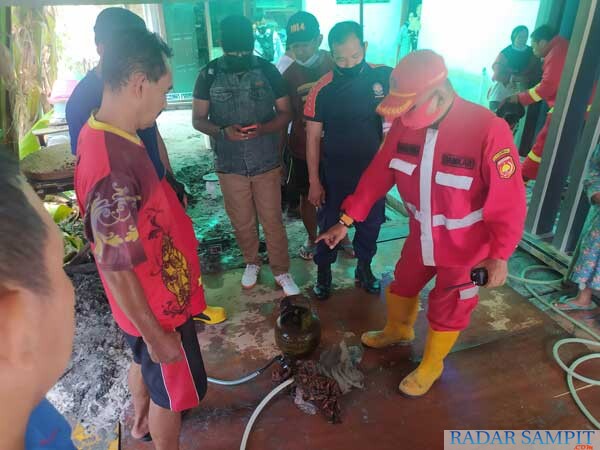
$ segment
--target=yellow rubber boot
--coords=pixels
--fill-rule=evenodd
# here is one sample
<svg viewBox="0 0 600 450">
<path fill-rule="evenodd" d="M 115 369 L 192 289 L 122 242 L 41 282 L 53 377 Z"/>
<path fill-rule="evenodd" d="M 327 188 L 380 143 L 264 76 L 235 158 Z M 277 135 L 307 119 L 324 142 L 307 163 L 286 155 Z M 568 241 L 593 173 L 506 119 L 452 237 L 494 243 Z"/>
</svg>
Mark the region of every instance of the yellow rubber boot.
<svg viewBox="0 0 600 450">
<path fill-rule="evenodd" d="M 387 321 L 383 330 L 366 332 L 362 335 L 361 340 L 364 345 L 373 348 L 381 348 L 396 344 L 408 344 L 414 340 L 414 331 L 413 327 L 417 317 L 419 303 L 417 296 L 413 297 L 402 297 L 390 292 L 388 287 L 386 294 L 387 316 Z"/>
<path fill-rule="evenodd" d="M 459 331 L 446 331 L 442 332 L 429 329 L 427 337 L 425 349 L 422 361 L 416 369 L 403 379 L 399 386 L 401 393 L 410 397 L 419 397 L 427 393 L 433 384 L 442 374 L 444 366 L 443 361 L 454 345 L 460 333 Z"/>
<path fill-rule="evenodd" d="M 224 308 L 220 307 L 215 307 L 207 305 L 205 310 L 200 314 L 193 317 L 194 321 L 202 322 L 202 323 L 210 325 L 218 324 L 224 322 L 227 318 L 226 312 Z"/>
</svg>

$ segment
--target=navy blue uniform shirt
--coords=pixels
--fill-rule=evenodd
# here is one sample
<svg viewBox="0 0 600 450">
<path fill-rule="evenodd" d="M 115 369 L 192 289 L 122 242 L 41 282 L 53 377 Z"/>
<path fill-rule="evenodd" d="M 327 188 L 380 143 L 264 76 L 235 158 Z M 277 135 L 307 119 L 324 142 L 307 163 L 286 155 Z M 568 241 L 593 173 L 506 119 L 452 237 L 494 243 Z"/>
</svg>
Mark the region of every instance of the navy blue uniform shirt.
<svg viewBox="0 0 600 450">
<path fill-rule="evenodd" d="M 305 118 L 310 121 L 321 122 L 323 126 L 323 138 L 321 146 L 322 166 L 326 178 L 337 183 L 356 183 L 379 149 L 383 137 L 382 119 L 376 112 L 376 108 L 389 91 L 389 80 L 392 69 L 386 66 L 376 66 L 364 63 L 361 72 L 353 77 L 345 76 L 335 69 L 322 77 L 312 90 L 307 99 L 305 107 Z"/>
</svg>

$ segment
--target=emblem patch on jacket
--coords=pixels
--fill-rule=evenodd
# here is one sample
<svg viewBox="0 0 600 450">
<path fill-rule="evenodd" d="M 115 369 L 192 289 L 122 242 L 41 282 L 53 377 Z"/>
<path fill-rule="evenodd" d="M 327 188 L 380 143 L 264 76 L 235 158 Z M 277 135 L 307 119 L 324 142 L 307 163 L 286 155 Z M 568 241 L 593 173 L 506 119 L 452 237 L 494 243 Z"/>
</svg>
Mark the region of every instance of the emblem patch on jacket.
<svg viewBox="0 0 600 450">
<path fill-rule="evenodd" d="M 510 149 L 506 148 L 496 153 L 492 158 L 495 163 L 500 177 L 504 179 L 508 179 L 512 177 L 516 170 L 516 166 L 515 162 L 513 158 L 510 154 Z"/>
<path fill-rule="evenodd" d="M 448 154 L 442 154 L 442 164 L 446 166 L 468 169 L 475 169 L 475 159 L 462 156 Z"/>
<path fill-rule="evenodd" d="M 375 82 L 372 87 L 375 98 L 382 98 L 385 96 L 384 89 L 382 84 L 378 82 Z"/>
</svg>

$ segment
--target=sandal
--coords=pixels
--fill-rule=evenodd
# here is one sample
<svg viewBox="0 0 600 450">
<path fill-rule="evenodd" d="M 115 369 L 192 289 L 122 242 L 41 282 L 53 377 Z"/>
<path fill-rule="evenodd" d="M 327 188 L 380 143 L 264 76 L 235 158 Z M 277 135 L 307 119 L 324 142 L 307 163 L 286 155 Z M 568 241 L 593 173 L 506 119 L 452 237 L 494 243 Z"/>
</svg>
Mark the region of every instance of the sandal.
<svg viewBox="0 0 600 450">
<path fill-rule="evenodd" d="M 132 436 L 133 438 L 134 439 L 143 442 L 152 442 L 152 437 L 150 433 L 150 431 L 143 436 L 139 438 L 136 438 Z"/>
<path fill-rule="evenodd" d="M 564 311 L 590 311 L 596 309 L 597 305 L 592 301 L 591 305 L 585 306 L 581 306 L 575 303 L 574 302 L 574 298 L 569 299 L 565 296 L 563 296 L 554 304 L 559 310 Z"/>
<path fill-rule="evenodd" d="M 305 244 L 301 246 L 299 250 L 299 254 L 301 258 L 308 261 L 313 259 L 316 248 L 317 247 L 313 244 Z"/>
<path fill-rule="evenodd" d="M 352 243 L 348 243 L 346 244 L 342 244 L 341 247 L 342 250 L 348 258 L 356 258 L 356 255 Z"/>
</svg>

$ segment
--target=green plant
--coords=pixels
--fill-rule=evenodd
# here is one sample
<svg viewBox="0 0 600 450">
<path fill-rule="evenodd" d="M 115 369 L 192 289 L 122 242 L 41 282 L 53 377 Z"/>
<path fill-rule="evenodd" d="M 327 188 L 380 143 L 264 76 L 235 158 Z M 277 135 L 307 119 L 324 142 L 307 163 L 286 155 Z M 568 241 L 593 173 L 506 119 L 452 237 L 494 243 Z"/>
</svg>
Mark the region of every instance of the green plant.
<svg viewBox="0 0 600 450">
<path fill-rule="evenodd" d="M 22 139 L 42 114 L 50 109 L 47 99 L 57 75 L 57 56 L 55 40 L 55 11 L 53 7 L 34 7 L 16 6 L 12 9 L 12 45 L 10 51 L 4 46 L 0 44 L 0 56 L 7 62 L 1 75 L 5 81 L 10 94 L 13 111 L 13 124 L 18 140 Z"/>
<path fill-rule="evenodd" d="M 61 198 L 54 198 L 53 201 L 48 201 L 44 202 L 44 206 L 62 232 L 64 241 L 64 255 L 63 262 L 66 264 L 84 249 L 85 245 L 85 241 L 83 229 L 83 224 L 80 218 L 79 210 L 77 206 L 71 206 L 69 201 Z"/>
</svg>

